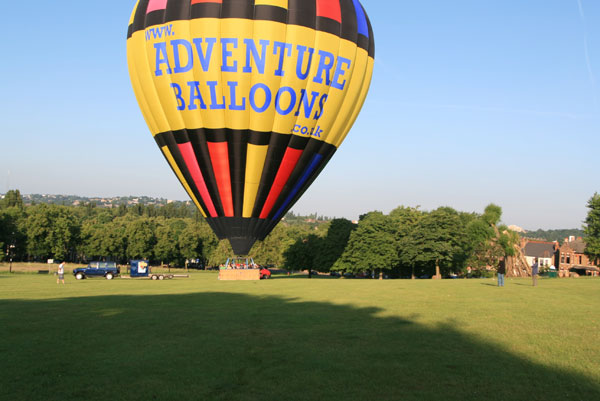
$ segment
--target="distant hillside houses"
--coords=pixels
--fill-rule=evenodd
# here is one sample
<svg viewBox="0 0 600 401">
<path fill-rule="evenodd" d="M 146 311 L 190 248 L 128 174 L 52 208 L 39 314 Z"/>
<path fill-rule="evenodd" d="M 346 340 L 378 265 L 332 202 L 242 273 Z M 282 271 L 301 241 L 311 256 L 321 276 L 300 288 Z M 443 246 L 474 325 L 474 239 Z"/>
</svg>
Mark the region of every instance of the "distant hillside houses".
<svg viewBox="0 0 600 401">
<path fill-rule="evenodd" d="M 38 204 L 53 204 L 69 206 L 79 206 L 85 204 L 94 204 L 98 207 L 114 208 L 123 205 L 131 206 L 138 205 L 146 205 L 163 206 L 171 203 L 178 202 L 191 205 L 191 201 L 182 201 L 170 200 L 162 198 L 156 198 L 145 196 L 94 197 L 87 197 L 72 195 L 36 194 L 22 194 L 22 198 L 25 205 Z M 4 194 L 1 194 L 0 199 L 4 198 Z"/>
</svg>

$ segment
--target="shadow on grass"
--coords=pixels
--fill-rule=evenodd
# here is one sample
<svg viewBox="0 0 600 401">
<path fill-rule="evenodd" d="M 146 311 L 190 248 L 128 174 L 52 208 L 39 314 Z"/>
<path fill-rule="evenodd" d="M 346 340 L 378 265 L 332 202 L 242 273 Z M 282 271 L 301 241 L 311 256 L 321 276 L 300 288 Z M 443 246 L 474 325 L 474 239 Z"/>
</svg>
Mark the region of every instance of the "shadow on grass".
<svg viewBox="0 0 600 401">
<path fill-rule="evenodd" d="M 432 328 L 404 319 L 377 316 L 377 308 L 358 309 L 348 306 L 226 293 L 196 293 L 183 295 L 139 296 L 111 296 L 39 301 L 0 301 L 0 398 L 8 400 L 254 400 L 258 401 L 319 400 L 526 400 L 600 399 L 600 386 L 589 378 L 554 367 L 543 366 L 461 332 L 451 323 Z"/>
</svg>

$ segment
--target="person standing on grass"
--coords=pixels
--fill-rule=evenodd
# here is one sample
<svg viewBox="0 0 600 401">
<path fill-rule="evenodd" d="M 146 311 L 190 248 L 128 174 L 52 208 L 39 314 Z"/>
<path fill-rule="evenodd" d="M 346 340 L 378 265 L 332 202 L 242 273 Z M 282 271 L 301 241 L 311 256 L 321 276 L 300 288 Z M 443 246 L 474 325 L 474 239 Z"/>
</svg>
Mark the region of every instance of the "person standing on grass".
<svg viewBox="0 0 600 401">
<path fill-rule="evenodd" d="M 59 280 L 62 281 L 62 284 L 65 284 L 64 275 L 64 269 L 66 262 L 63 261 L 60 265 L 59 263 L 58 272 L 57 270 L 58 275 L 57 280 L 57 284 L 59 284 Z"/>
<path fill-rule="evenodd" d="M 537 277 L 539 270 L 538 258 L 534 258 L 532 266 L 532 284 L 533 286 L 537 286 Z"/>
<path fill-rule="evenodd" d="M 506 272 L 506 260 L 504 256 L 502 256 L 499 261 L 498 268 L 497 267 L 498 284 L 499 288 L 504 286 L 504 280 Z"/>
</svg>

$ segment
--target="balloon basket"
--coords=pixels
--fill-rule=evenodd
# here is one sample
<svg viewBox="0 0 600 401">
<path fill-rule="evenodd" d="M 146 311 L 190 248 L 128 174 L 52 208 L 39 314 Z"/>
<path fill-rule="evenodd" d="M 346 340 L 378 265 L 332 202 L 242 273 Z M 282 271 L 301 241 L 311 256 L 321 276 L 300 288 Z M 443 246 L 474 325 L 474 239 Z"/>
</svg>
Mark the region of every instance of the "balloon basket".
<svg viewBox="0 0 600 401">
<path fill-rule="evenodd" d="M 219 271 L 219 280 L 226 281 L 256 281 L 260 280 L 260 269 L 223 269 Z"/>
</svg>

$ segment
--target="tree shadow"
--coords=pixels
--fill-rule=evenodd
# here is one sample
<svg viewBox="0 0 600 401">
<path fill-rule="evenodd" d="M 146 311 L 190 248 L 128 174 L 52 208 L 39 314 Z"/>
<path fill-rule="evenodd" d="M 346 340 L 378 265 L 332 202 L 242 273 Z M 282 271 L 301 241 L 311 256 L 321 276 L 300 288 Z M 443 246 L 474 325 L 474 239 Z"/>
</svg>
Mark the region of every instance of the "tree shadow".
<svg viewBox="0 0 600 401">
<path fill-rule="evenodd" d="M 378 317 L 378 308 L 361 308 L 270 296 L 256 296 L 228 293 L 195 293 L 182 295 L 138 296 L 106 296 L 39 301 L 21 300 L 0 301 L 0 370 L 0 398 L 15 400 L 227 400 L 276 401 L 299 400 L 526 400 L 600 399 L 600 385 L 590 378 L 556 367 L 543 366 L 462 332 L 453 321 L 433 327 L 394 317 Z"/>
</svg>

